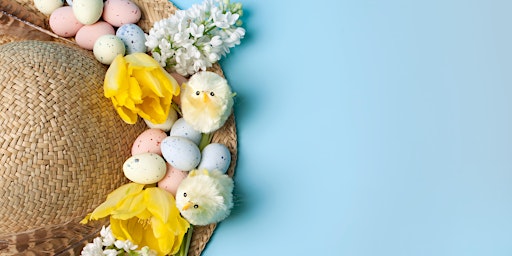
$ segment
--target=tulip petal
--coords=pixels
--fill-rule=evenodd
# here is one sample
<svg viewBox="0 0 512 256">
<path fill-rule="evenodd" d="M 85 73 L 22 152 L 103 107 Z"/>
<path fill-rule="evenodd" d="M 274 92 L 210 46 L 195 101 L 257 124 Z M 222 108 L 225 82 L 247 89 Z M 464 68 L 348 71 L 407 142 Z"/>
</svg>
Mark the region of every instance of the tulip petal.
<svg viewBox="0 0 512 256">
<path fill-rule="evenodd" d="M 140 194 L 133 195 L 126 198 L 122 201 L 118 205 L 114 211 L 112 211 L 111 216 L 116 219 L 125 220 L 129 219 L 137 215 L 146 210 L 143 193 L 138 193 Z"/>
<path fill-rule="evenodd" d="M 161 86 L 167 91 L 167 95 L 171 94 L 172 95 L 179 95 L 180 91 L 180 87 L 178 83 L 174 77 L 173 77 L 162 68 L 161 67 L 158 69 L 153 71 L 152 74 L 161 82 Z"/>
<path fill-rule="evenodd" d="M 113 61 L 106 72 L 104 82 L 104 96 L 108 98 L 115 96 L 118 92 L 127 82 L 128 75 L 126 65 L 126 61 L 122 55 L 118 55 Z"/>
<path fill-rule="evenodd" d="M 113 210 L 117 207 L 119 203 L 127 197 L 135 194 L 143 190 L 144 185 L 135 183 L 129 183 L 122 186 L 110 193 L 107 197 L 106 201 L 97 207 L 91 214 L 90 219 L 99 219 L 110 215 Z"/>
<path fill-rule="evenodd" d="M 126 61 L 130 66 L 131 68 L 136 69 L 153 69 L 161 66 L 160 65 L 160 64 L 152 57 L 145 53 L 138 52 L 138 53 L 129 54 L 124 57 Z"/>
<path fill-rule="evenodd" d="M 152 92 L 150 93 L 159 97 L 163 97 L 165 96 L 163 92 L 164 90 L 161 85 L 161 81 L 154 76 L 152 72 L 151 73 L 144 70 L 133 70 L 132 74 L 137 80 L 145 90 L 146 88 Z"/>
<path fill-rule="evenodd" d="M 135 124 L 137 121 L 137 114 L 131 110 L 123 106 L 119 106 L 115 107 L 116 110 L 119 115 L 123 120 L 124 121 L 129 124 Z"/>
<path fill-rule="evenodd" d="M 142 104 L 138 105 L 139 110 L 140 110 L 139 114 L 141 117 L 150 121 L 153 123 L 158 124 L 165 122 L 167 118 L 170 109 L 170 105 L 165 106 L 161 104 L 160 99 L 161 98 L 147 97 L 145 99 L 144 97 L 144 102 Z"/>
<path fill-rule="evenodd" d="M 170 193 L 162 189 L 157 187 L 152 187 L 154 188 L 149 188 L 145 189 L 144 195 L 146 199 L 146 207 L 153 215 L 164 223 L 168 223 L 168 218 L 173 206 L 175 207 L 174 199 Z"/>
</svg>

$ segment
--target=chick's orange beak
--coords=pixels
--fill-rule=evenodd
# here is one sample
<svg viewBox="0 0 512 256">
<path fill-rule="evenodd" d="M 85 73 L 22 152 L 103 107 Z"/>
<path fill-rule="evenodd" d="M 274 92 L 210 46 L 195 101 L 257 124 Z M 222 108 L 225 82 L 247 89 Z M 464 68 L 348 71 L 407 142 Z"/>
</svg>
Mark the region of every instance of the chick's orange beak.
<svg viewBox="0 0 512 256">
<path fill-rule="evenodd" d="M 203 93 L 203 99 L 202 99 L 204 103 L 208 102 L 209 100 L 208 95 L 205 93 Z"/>
<path fill-rule="evenodd" d="M 182 211 L 184 211 L 190 208 L 193 204 L 194 203 L 188 202 L 182 207 Z"/>
</svg>

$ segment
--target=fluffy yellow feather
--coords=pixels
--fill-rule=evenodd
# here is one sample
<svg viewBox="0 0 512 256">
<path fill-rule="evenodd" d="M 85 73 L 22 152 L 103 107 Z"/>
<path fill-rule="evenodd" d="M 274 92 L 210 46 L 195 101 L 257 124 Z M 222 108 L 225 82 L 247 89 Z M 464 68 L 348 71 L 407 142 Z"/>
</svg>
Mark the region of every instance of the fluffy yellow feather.
<svg viewBox="0 0 512 256">
<path fill-rule="evenodd" d="M 230 87 L 225 79 L 219 75 L 215 73 L 207 71 L 203 71 L 195 74 L 190 78 L 188 82 L 183 84 L 180 98 L 183 117 L 187 123 L 191 125 L 194 129 L 203 133 L 210 133 L 220 128 L 225 122 L 231 113 L 233 106 L 233 94 Z"/>
<path fill-rule="evenodd" d="M 176 205 L 185 219 L 194 225 L 207 225 L 212 223 L 216 223 L 226 218 L 230 213 L 233 206 L 233 198 L 232 194 L 233 188 L 233 181 L 228 175 L 224 174 L 217 170 L 210 171 L 204 170 L 192 170 L 189 174 L 180 184 L 176 193 Z"/>
</svg>

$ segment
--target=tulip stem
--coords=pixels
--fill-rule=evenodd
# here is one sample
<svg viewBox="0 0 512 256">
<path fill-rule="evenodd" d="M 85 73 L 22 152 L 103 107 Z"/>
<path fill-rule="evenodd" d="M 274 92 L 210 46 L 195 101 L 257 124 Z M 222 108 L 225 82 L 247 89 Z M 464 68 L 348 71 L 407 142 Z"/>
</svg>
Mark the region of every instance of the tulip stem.
<svg viewBox="0 0 512 256">
<path fill-rule="evenodd" d="M 190 225 L 190 226 L 186 234 L 185 240 L 182 243 L 180 249 L 176 255 L 177 256 L 187 256 L 192 238 L 193 230 L 193 225 Z"/>
<path fill-rule="evenodd" d="M 201 139 L 199 146 L 199 149 L 202 151 L 204 147 L 206 147 L 211 141 L 213 137 L 213 133 L 203 133 Z"/>
</svg>

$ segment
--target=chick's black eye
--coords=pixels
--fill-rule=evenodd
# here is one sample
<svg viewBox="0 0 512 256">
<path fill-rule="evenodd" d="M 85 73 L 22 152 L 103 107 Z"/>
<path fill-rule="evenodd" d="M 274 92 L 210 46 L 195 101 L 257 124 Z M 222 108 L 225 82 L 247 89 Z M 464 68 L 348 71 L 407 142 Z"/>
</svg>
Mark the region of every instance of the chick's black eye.
<svg viewBox="0 0 512 256">
<path fill-rule="evenodd" d="M 196 209 L 199 207 L 196 203 L 193 207 Z"/>
<path fill-rule="evenodd" d="M 200 91 L 196 91 L 195 95 L 196 93 L 196 95 L 200 95 Z"/>
<path fill-rule="evenodd" d="M 214 92 L 210 92 L 210 96 L 215 96 Z"/>
<path fill-rule="evenodd" d="M 183 193 L 183 196 L 186 197 L 187 197 L 187 193 Z"/>
</svg>

